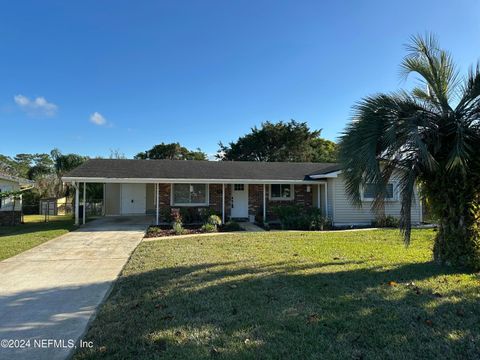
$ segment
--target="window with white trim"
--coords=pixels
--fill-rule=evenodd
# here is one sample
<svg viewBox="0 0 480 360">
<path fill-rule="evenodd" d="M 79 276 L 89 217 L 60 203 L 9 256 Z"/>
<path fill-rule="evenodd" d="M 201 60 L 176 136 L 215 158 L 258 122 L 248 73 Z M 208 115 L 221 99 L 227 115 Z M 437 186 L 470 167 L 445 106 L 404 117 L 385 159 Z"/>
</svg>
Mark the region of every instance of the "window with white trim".
<svg viewBox="0 0 480 360">
<path fill-rule="evenodd" d="M 372 183 L 367 183 L 363 188 L 363 196 L 362 196 L 364 200 L 374 200 L 377 191 L 377 185 Z M 394 184 L 390 182 L 391 183 L 387 183 L 386 187 L 386 191 L 385 200 L 395 200 L 395 189 Z"/>
<path fill-rule="evenodd" d="M 177 206 L 203 206 L 208 205 L 208 184 L 173 184 L 172 195 L 172 205 Z"/>
<path fill-rule="evenodd" d="M 234 184 L 234 191 L 244 191 L 244 184 Z"/>
<path fill-rule="evenodd" d="M 270 199 L 275 200 L 292 200 L 294 196 L 293 184 L 271 184 L 270 187 Z"/>
</svg>

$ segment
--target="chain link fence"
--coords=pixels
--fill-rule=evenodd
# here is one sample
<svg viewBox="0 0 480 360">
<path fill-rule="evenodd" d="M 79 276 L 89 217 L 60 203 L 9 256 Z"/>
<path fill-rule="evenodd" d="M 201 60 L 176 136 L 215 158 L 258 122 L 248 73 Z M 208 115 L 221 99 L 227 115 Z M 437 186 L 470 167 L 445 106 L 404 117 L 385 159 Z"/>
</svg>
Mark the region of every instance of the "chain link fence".
<svg viewBox="0 0 480 360">
<path fill-rule="evenodd" d="M 40 201 L 35 203 L 23 204 L 23 215 L 73 215 L 75 210 L 75 205 L 71 202 L 65 202 L 60 204 L 56 204 L 54 200 L 50 200 L 44 201 Z M 102 199 L 93 199 L 86 202 L 86 216 L 102 216 L 104 213 L 104 205 Z M 79 206 L 83 205 L 81 201 Z"/>
</svg>

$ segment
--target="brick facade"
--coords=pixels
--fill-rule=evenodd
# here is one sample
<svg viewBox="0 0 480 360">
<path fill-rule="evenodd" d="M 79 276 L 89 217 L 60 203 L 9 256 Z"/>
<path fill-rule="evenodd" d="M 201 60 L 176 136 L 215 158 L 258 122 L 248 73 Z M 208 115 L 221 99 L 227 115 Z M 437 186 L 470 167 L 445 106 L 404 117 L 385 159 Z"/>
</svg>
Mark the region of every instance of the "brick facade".
<svg viewBox="0 0 480 360">
<path fill-rule="evenodd" d="M 271 211 L 272 206 L 279 206 L 296 204 L 306 207 L 313 207 L 313 196 L 312 187 L 307 192 L 307 185 L 294 185 L 294 199 L 290 201 L 275 201 L 269 199 L 270 186 L 265 184 L 267 203 L 267 219 L 270 221 L 275 219 L 275 215 Z M 263 221 L 263 184 L 248 184 L 248 201 L 249 215 L 254 215 L 256 220 L 260 222 Z M 164 222 L 167 220 L 172 208 L 180 208 L 175 206 L 171 206 L 171 184 L 160 184 L 159 190 L 160 208 L 160 220 Z M 214 210 L 217 214 L 221 215 L 222 211 L 222 184 L 209 184 L 209 204 L 208 208 Z M 225 184 L 225 216 L 227 220 L 230 216 L 231 210 L 232 184 Z M 206 207 L 197 207 L 201 209 Z"/>
<path fill-rule="evenodd" d="M 12 217 L 15 225 L 20 223 L 21 221 L 21 211 L 15 211 L 13 215 L 11 211 L 0 211 L 0 226 L 11 225 L 12 225 Z"/>
<path fill-rule="evenodd" d="M 310 185 L 310 191 L 307 191 L 307 185 L 294 185 L 294 196 L 293 200 L 284 200 L 280 201 L 270 200 L 269 197 L 270 186 L 265 184 L 267 211 L 267 220 L 270 221 L 275 220 L 275 215 L 271 212 L 272 207 L 277 206 L 293 205 L 293 204 L 305 207 L 313 207 L 313 190 Z M 249 184 L 249 215 L 254 215 L 256 221 L 261 222 L 263 221 L 263 184 Z"/>
<path fill-rule="evenodd" d="M 222 210 L 222 184 L 209 184 L 209 196 L 210 202 L 209 207 L 217 213 L 221 214 Z M 231 203 L 231 184 L 225 184 L 225 215 L 227 219 L 230 215 Z"/>
<path fill-rule="evenodd" d="M 172 208 L 181 208 L 178 206 L 171 206 L 171 184 L 159 184 L 159 197 L 160 217 L 160 221 L 166 222 L 168 218 Z M 209 206 L 200 206 L 196 208 L 209 208 L 216 212 L 217 214 L 221 215 L 222 211 L 222 184 L 209 184 Z M 231 202 L 231 185 L 225 183 L 225 216 L 227 220 L 230 216 Z"/>
</svg>

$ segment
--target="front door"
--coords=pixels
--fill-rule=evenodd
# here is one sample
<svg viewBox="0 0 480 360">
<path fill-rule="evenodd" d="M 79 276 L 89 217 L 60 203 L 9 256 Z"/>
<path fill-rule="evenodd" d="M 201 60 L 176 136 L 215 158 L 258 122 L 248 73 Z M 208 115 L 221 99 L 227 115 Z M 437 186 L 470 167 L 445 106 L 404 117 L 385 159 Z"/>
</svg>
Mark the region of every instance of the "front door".
<svg viewBox="0 0 480 360">
<path fill-rule="evenodd" d="M 121 184 L 121 214 L 145 214 L 146 210 L 146 188 L 145 184 Z"/>
<path fill-rule="evenodd" d="M 232 218 L 248 218 L 248 184 L 233 184 L 232 192 L 231 215 Z"/>
</svg>

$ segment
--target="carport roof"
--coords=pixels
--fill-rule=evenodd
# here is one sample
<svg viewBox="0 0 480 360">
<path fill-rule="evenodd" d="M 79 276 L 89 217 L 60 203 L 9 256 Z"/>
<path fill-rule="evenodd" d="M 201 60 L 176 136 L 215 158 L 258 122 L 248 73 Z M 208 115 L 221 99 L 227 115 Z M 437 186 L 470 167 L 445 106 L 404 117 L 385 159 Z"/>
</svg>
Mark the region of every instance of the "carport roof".
<svg viewBox="0 0 480 360">
<path fill-rule="evenodd" d="M 190 179 L 201 180 L 242 180 L 311 181 L 310 175 L 315 175 L 316 180 L 321 174 L 326 177 L 330 174 L 341 170 L 341 165 L 334 163 L 279 162 L 229 161 L 168 160 L 138 160 L 116 159 L 91 159 L 62 177 L 64 181 L 92 181 L 96 179 L 100 181 L 117 179 L 156 180 L 186 180 Z"/>
</svg>

